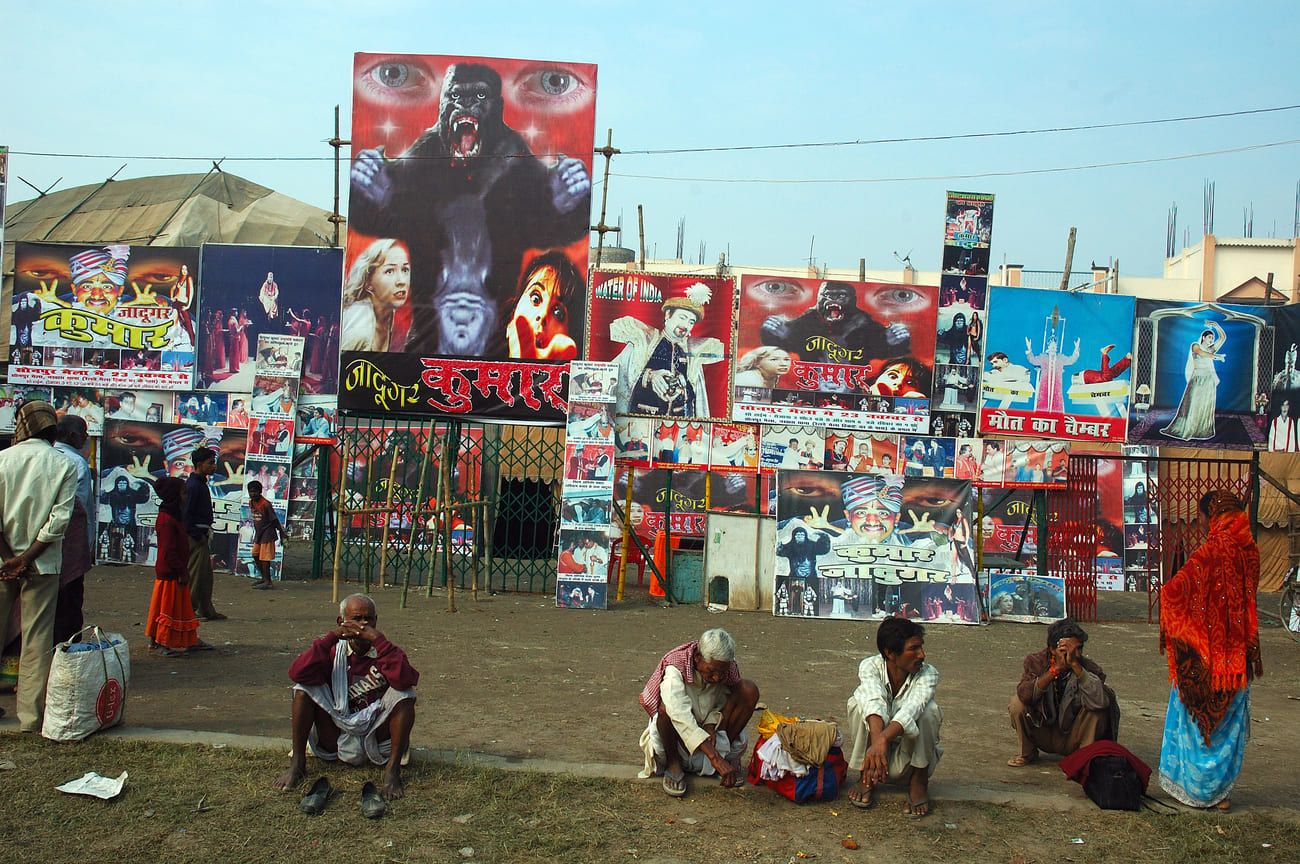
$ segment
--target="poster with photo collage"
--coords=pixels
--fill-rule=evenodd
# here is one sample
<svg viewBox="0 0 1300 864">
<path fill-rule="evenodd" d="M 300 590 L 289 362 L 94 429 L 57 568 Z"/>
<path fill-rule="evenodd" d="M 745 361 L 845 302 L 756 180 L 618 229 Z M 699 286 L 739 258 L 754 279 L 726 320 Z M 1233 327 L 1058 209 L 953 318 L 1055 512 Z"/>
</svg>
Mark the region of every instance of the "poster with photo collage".
<svg viewBox="0 0 1300 864">
<path fill-rule="evenodd" d="M 608 601 L 607 585 L 611 553 L 615 456 L 614 432 L 617 366 L 613 363 L 574 361 L 570 365 L 565 463 L 561 494 L 559 541 L 557 560 L 556 605 L 563 608 L 606 609 Z"/>
<path fill-rule="evenodd" d="M 930 433 L 936 436 L 968 437 L 974 434 L 979 404 L 980 369 L 983 361 L 988 313 L 988 281 L 994 205 L 993 194 L 948 191 L 946 199 L 944 236 L 939 293 Z"/>
<path fill-rule="evenodd" d="M 1156 455 L 1156 447 L 1148 445 L 1131 445 L 1124 448 L 1125 457 L 1122 483 L 1123 495 L 1123 589 L 1129 591 L 1148 591 L 1152 578 L 1158 578 L 1159 561 L 1151 548 L 1154 533 L 1159 525 L 1158 510 L 1158 475 L 1155 463 L 1146 461 L 1145 457 Z"/>
</svg>

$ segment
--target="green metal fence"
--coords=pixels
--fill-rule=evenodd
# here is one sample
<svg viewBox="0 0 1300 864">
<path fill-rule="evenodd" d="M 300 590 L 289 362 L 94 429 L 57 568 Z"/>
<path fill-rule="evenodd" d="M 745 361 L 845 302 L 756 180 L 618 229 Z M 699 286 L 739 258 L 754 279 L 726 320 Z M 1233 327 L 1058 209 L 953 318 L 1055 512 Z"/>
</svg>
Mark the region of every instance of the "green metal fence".
<svg viewBox="0 0 1300 864">
<path fill-rule="evenodd" d="M 556 568 L 555 543 L 564 446 L 563 428 L 545 428 L 383 416 L 342 415 L 334 457 L 340 466 L 328 493 L 321 482 L 315 572 L 331 576 L 336 568 L 340 581 L 370 586 L 402 586 L 431 593 L 451 581 L 459 588 L 474 586 L 484 590 L 546 593 L 553 589 Z M 320 477 L 332 476 L 329 470 L 320 470 Z"/>
</svg>

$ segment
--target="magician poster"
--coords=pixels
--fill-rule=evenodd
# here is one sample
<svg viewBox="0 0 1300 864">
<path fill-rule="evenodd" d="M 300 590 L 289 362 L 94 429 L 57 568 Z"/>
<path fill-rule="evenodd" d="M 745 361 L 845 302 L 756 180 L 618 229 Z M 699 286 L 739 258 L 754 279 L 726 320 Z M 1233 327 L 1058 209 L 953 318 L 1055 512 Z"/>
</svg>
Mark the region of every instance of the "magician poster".
<svg viewBox="0 0 1300 864">
<path fill-rule="evenodd" d="M 981 384 L 980 433 L 1021 437 L 1095 441 L 1124 441 L 1133 368 L 1132 335 L 1133 297 L 997 286 L 990 288 L 988 339 Z"/>
<path fill-rule="evenodd" d="M 15 247 L 9 379 L 12 383 L 161 390 L 191 389 L 194 370 L 198 292 L 198 248 L 135 246 L 123 244 L 94 245 L 18 242 Z"/>
<path fill-rule="evenodd" d="M 896 615 L 928 621 L 978 624 L 980 613 L 971 525 L 972 487 L 970 481 L 824 471 L 784 471 L 778 473 L 774 614 L 800 617 L 874 619 Z"/>
<path fill-rule="evenodd" d="M 933 287 L 796 278 L 751 274 L 741 277 L 732 416 L 736 421 L 812 425 L 858 431 L 919 432 L 927 428 L 928 412 L 898 405 L 897 399 L 929 401 L 933 377 L 938 289 Z"/>
<path fill-rule="evenodd" d="M 408 412 L 478 416 L 560 424 L 564 422 L 563 364 L 581 356 L 591 195 L 596 67 L 590 64 L 423 55 L 357 53 L 354 61 L 352 151 L 342 322 L 340 408 L 383 410 L 382 395 L 387 386 L 415 388 Z"/>
</svg>

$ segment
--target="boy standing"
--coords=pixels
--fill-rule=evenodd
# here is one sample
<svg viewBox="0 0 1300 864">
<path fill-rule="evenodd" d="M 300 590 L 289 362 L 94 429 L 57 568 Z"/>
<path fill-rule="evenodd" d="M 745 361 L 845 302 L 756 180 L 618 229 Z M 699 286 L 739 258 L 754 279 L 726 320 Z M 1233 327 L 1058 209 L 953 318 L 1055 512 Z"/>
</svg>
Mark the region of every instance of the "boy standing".
<svg viewBox="0 0 1300 864">
<path fill-rule="evenodd" d="M 276 540 L 283 542 L 284 534 L 283 528 L 270 501 L 262 496 L 263 486 L 258 480 L 247 483 L 248 501 L 254 532 L 252 552 L 254 560 L 262 579 L 251 586 L 255 589 L 270 589 L 273 585 L 270 572 L 270 567 L 275 558 Z"/>
</svg>

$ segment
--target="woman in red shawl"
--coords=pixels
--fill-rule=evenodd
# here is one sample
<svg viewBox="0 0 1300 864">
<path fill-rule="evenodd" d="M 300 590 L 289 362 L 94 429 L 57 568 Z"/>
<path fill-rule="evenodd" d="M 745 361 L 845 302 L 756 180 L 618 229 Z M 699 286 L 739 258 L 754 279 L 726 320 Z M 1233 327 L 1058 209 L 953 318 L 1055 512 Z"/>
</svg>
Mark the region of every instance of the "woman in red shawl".
<svg viewBox="0 0 1300 864">
<path fill-rule="evenodd" d="M 156 577 L 146 623 L 146 635 L 150 641 L 150 648 L 167 657 L 181 656 L 186 650 L 204 650 L 211 647 L 197 638 L 199 623 L 193 609 L 188 581 L 189 540 L 183 527 L 181 510 L 185 483 L 180 478 L 164 477 L 154 481 L 155 492 L 161 500 L 155 528 L 157 537 Z"/>
<path fill-rule="evenodd" d="M 1210 492 L 1200 500 L 1201 517 L 1209 522 L 1208 537 L 1160 593 L 1161 651 L 1167 656 L 1172 686 L 1159 765 L 1161 787 L 1179 801 L 1192 807 L 1229 809 L 1228 796 L 1241 768 L 1250 726 L 1250 680 L 1262 676 L 1256 606 L 1260 556 L 1240 500 L 1225 491 Z"/>
</svg>

